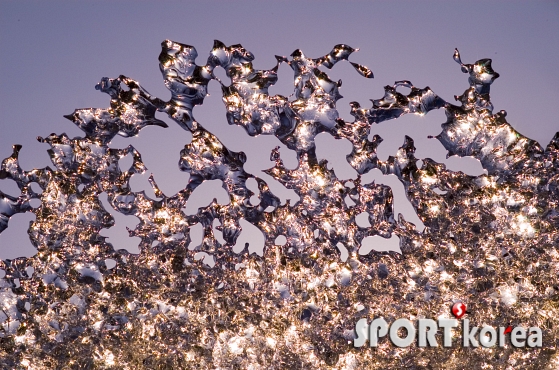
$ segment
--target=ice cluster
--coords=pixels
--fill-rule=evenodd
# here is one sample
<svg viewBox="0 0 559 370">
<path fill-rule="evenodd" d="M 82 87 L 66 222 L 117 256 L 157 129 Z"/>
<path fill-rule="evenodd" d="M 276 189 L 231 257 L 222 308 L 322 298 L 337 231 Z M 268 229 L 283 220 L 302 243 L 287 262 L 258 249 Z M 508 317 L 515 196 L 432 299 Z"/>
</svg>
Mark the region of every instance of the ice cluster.
<svg viewBox="0 0 559 370">
<path fill-rule="evenodd" d="M 325 56 L 313 60 L 297 49 L 288 57 L 276 56 L 277 65 L 268 70 L 253 69 L 254 55 L 240 45 L 227 46 L 216 40 L 205 65 L 197 65 L 195 47 L 166 40 L 159 55 L 160 69 L 172 97 L 168 102 L 151 95 L 130 77 L 103 78 L 96 88 L 110 96 L 110 108 L 78 109 L 66 117 L 84 132 L 84 138 L 53 134 L 37 140 L 46 143 L 54 167 L 23 171 L 18 162 L 19 145 L 0 165 L 0 179 L 13 179 L 22 193 L 9 195 L 0 191 L 0 232 L 7 228 L 11 215 L 30 211 L 35 215 L 27 234 L 38 252 L 32 257 L 0 261 L 0 368 L 18 369 L 461 369 L 465 368 L 540 369 L 558 367 L 559 317 L 559 132 L 546 148 L 515 131 L 502 111 L 493 114 L 489 87 L 498 76 L 488 58 L 464 65 L 456 49 L 454 59 L 468 76 L 469 88 L 451 104 L 428 88 L 418 88 L 406 80 L 384 88 L 384 95 L 367 108 L 351 102 L 352 123 L 340 118 L 336 107 L 341 81 L 332 81 L 324 70 L 346 60 L 356 50 L 341 43 Z M 384 316 L 385 320 L 450 317 L 450 306 L 457 301 L 466 302 L 471 325 L 541 327 L 543 334 L 543 348 L 462 348 L 458 343 L 451 348 L 399 348 L 382 338 L 378 348 L 353 347 L 355 322 Z M 205 100 L 209 81 L 219 81 L 228 124 L 242 126 L 250 136 L 273 135 L 298 156 L 295 170 L 284 167 L 278 148 L 269 157 L 276 164 L 265 172 L 301 197 L 297 204 L 282 203 L 262 179 L 245 171 L 246 154 L 229 150 L 193 116 L 193 109 Z M 132 146 L 117 150 L 107 146 L 115 136 L 133 137 L 148 125 L 168 127 L 155 113 L 163 112 L 193 136 L 179 155 L 179 169 L 190 174 L 186 187 L 174 195 L 164 194 L 150 176 L 156 199 L 130 189 L 130 178 L 146 170 L 139 152 Z M 384 162 L 375 153 L 383 138 L 373 134 L 375 125 L 408 114 L 423 115 L 434 109 L 444 109 L 447 118 L 437 139 L 451 155 L 476 157 L 487 173 L 476 177 L 453 171 L 428 158 L 416 158 L 413 139 L 407 137 L 400 149 Z M 340 180 L 315 153 L 315 137 L 322 132 L 350 142 L 353 148 L 346 161 L 360 174 L 356 180 Z M 140 219 L 129 235 L 141 238 L 139 255 L 108 243 L 99 231 L 114 225 L 114 219 L 98 199 L 104 193 L 114 210 Z M 397 176 L 425 229 L 421 231 L 394 211 L 391 187 L 361 181 L 361 176 L 374 169 Z M 189 216 L 183 211 L 193 191 L 207 180 L 220 180 L 229 196 L 229 204 L 212 203 Z M 241 219 L 257 227 L 265 236 L 264 256 L 232 251 L 241 230 Z M 401 252 L 358 253 L 364 237 L 399 237 Z M 289 97 L 268 94 L 282 62 L 294 71 L 294 93 Z M 205 229 L 202 245 L 191 245 L 190 229 L 199 223 Z M 249 178 L 258 183 L 259 203 L 250 202 L 255 194 L 246 187 Z M 358 74 L 372 79 L 371 69 L 351 62 Z M 119 168 L 119 159 L 131 155 L 134 163 L 127 169 Z M 357 226 L 356 216 L 367 213 L 370 227 Z M 223 83 L 213 72 L 222 67 L 231 83 Z M 340 250 L 347 250 L 348 258 L 340 259 Z M 281 235 L 285 243 L 274 244 Z M 40 194 L 30 184 L 38 184 Z"/>
</svg>

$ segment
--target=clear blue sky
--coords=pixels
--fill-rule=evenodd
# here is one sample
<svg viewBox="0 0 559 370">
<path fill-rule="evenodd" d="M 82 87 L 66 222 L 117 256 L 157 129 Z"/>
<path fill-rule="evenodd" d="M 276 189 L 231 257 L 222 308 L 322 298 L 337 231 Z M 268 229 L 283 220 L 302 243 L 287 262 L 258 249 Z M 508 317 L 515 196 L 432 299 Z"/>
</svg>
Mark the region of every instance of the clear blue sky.
<svg viewBox="0 0 559 370">
<path fill-rule="evenodd" d="M 46 151 L 49 146 L 37 142 L 35 137 L 65 132 L 70 136 L 82 136 L 82 132 L 62 117 L 77 108 L 109 106 L 108 96 L 93 89 L 102 76 L 114 77 L 123 74 L 136 79 L 153 94 L 165 99 L 171 96 L 162 83 L 157 61 L 161 40 L 168 39 L 196 46 L 200 64 L 204 64 L 215 38 L 229 44 L 240 43 L 256 55 L 255 67 L 262 69 L 275 65 L 274 55 L 288 55 L 298 47 L 311 57 L 324 56 L 335 44 L 344 43 L 361 49 L 350 60 L 370 66 L 376 76 L 372 81 L 359 77 L 348 64 L 337 65 L 329 74 L 333 79 L 343 79 L 338 110 L 343 118 L 351 120 L 348 102 L 356 100 L 365 106 L 383 95 L 383 86 L 406 78 L 419 87 L 429 86 L 439 95 L 449 101 L 467 88 L 467 78 L 452 59 L 453 48 L 459 48 L 464 62 L 471 63 L 480 58 L 493 58 L 493 68 L 502 75 L 492 86 L 492 98 L 496 110 L 507 109 L 507 119 L 518 131 L 546 145 L 559 128 L 556 111 L 559 100 L 559 1 L 362 1 L 340 2 L 318 1 L 299 2 L 291 1 L 220 1 L 179 2 L 169 1 L 0 1 L 0 159 L 10 156 L 12 144 L 22 144 L 21 163 L 25 170 L 51 165 Z M 170 128 L 149 127 L 136 138 L 115 140 L 110 146 L 123 147 L 131 143 L 141 152 L 148 169 L 147 174 L 132 181 L 133 191 L 144 189 L 150 193 L 147 177 L 152 172 L 162 190 L 170 195 L 183 188 L 189 176 L 177 169 L 179 153 L 190 135 L 168 120 Z M 269 150 L 280 143 L 273 137 L 249 138 L 241 128 L 227 125 L 218 84 L 210 83 L 211 96 L 193 112 L 199 122 L 217 135 L 230 149 L 248 152 L 248 171 L 269 180 L 260 170 L 270 167 Z M 444 112 L 432 112 L 425 117 L 408 117 L 376 126 L 372 129 L 386 140 L 380 147 L 381 158 L 394 153 L 406 133 L 415 139 L 419 158 L 430 157 L 442 162 L 446 161 L 443 147 L 426 136 L 439 134 Z M 33 254 L 25 231 L 33 214 L 14 216 L 7 231 L 0 235 L 0 259 Z M 334 168 L 343 174 L 344 145 L 323 139 L 330 150 L 321 149 L 324 156 L 342 158 L 333 161 Z M 289 96 L 292 89 L 292 71 L 284 64 L 280 70 L 280 81 L 270 92 Z M 124 225 L 134 226 L 135 221 L 120 216 L 114 229 L 105 233 L 116 241 L 125 239 Z M 453 170 L 463 168 L 475 173 L 477 167 L 466 160 L 447 160 Z M 0 190 L 18 196 L 17 187 L 9 180 L 0 180 Z M 283 199 L 293 197 L 292 193 L 278 190 Z"/>
</svg>

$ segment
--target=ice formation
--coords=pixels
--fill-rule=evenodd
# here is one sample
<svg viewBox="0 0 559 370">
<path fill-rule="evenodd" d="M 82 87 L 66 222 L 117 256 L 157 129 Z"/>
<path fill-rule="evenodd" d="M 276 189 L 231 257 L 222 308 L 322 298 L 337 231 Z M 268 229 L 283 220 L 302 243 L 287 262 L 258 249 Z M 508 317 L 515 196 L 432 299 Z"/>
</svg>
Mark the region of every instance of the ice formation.
<svg viewBox="0 0 559 370">
<path fill-rule="evenodd" d="M 130 77 L 103 78 L 96 88 L 110 96 L 110 108 L 77 109 L 67 117 L 85 133 L 84 138 L 53 134 L 37 140 L 48 144 L 53 167 L 24 171 L 18 164 L 19 145 L 1 164 L 0 179 L 13 179 L 22 193 L 10 195 L 0 192 L 0 231 L 5 230 L 12 215 L 28 211 L 36 215 L 27 232 L 38 253 L 34 257 L 0 261 L 0 365 L 13 369 L 141 369 L 378 369 L 462 369 L 466 362 L 473 368 L 554 368 L 558 363 L 559 239 L 559 132 L 545 149 L 513 129 L 502 111 L 494 113 L 489 94 L 491 84 L 498 76 L 487 59 L 464 65 L 457 50 L 453 58 L 469 77 L 469 88 L 451 105 L 427 87 L 419 89 L 406 80 L 384 88 L 384 96 L 367 108 L 351 102 L 352 123 L 339 118 L 336 106 L 342 81 L 332 81 L 324 71 L 347 59 L 356 49 L 337 44 L 328 55 L 312 60 L 296 49 L 289 58 L 276 56 L 277 65 L 269 70 L 254 70 L 254 55 L 239 45 L 226 46 L 217 40 L 205 65 L 197 65 L 195 47 L 166 40 L 158 57 L 165 84 L 173 95 L 168 102 L 152 96 Z M 441 348 L 397 347 L 382 339 L 377 349 L 353 347 L 355 322 L 363 318 L 407 319 L 449 317 L 452 302 L 466 301 L 471 324 L 537 326 L 543 330 L 543 348 Z M 241 125 L 249 135 L 274 135 L 298 156 L 297 169 L 286 169 L 277 149 L 270 154 L 275 165 L 265 172 L 301 197 L 297 204 L 281 204 L 262 179 L 244 170 L 245 154 L 229 150 L 193 116 L 194 107 L 203 103 L 211 79 L 221 83 L 228 124 Z M 193 136 L 180 153 L 179 168 L 191 174 L 187 187 L 173 195 L 163 194 L 150 176 L 157 200 L 130 189 L 129 178 L 146 170 L 139 152 L 132 147 L 112 149 L 107 146 L 115 136 L 134 137 L 147 125 L 168 126 L 154 115 L 162 111 Z M 400 149 L 386 161 L 378 160 L 375 150 L 382 140 L 372 126 L 408 113 L 423 115 L 434 109 L 445 109 L 447 120 L 436 138 L 450 154 L 477 158 L 488 173 L 477 177 L 450 170 L 426 157 L 418 169 L 413 140 L 408 136 Z M 340 181 L 315 154 L 315 137 L 322 132 L 351 141 L 353 148 L 346 161 L 360 174 L 356 181 Z M 139 255 L 109 244 L 99 232 L 115 223 L 98 198 L 104 192 L 114 210 L 141 220 L 129 234 L 141 239 Z M 408 198 L 426 229 L 420 232 L 400 215 L 394 215 L 392 191 L 388 186 L 360 181 L 361 176 L 374 168 L 397 176 L 405 187 Z M 231 200 L 226 206 L 215 202 L 188 217 L 183 210 L 192 192 L 206 180 L 221 180 Z M 232 250 L 241 231 L 242 218 L 262 231 L 266 239 L 263 256 Z M 363 238 L 398 236 L 402 252 L 358 254 Z M 294 94 L 289 97 L 268 94 L 281 63 L 287 63 L 294 72 Z M 199 224 L 205 229 L 201 246 L 190 246 L 190 227 Z M 248 179 L 256 180 L 260 194 L 257 206 L 249 201 L 254 194 L 245 186 Z M 370 68 L 351 63 L 357 72 L 368 79 L 374 77 Z M 118 160 L 130 154 L 134 159 L 131 168 L 120 169 Z M 357 226 L 356 216 L 367 213 L 371 227 Z M 213 73 L 223 67 L 231 84 L 224 84 Z M 340 248 L 346 248 L 350 257 L 340 260 Z M 221 235 L 216 237 L 213 225 L 217 218 Z M 397 90 L 402 86 L 412 89 L 406 96 Z M 281 246 L 273 243 L 280 235 L 286 240 Z M 43 190 L 39 194 L 31 189 L 34 182 Z M 41 200 L 38 207 L 30 206 L 33 199 Z"/>
</svg>

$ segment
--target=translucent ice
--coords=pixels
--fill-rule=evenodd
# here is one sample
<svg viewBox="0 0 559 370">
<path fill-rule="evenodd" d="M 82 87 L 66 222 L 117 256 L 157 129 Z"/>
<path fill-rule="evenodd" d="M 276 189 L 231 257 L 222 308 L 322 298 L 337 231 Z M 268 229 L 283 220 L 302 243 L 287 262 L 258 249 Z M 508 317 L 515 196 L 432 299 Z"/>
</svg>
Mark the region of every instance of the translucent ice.
<svg viewBox="0 0 559 370">
<path fill-rule="evenodd" d="M 78 109 L 66 117 L 84 132 L 85 138 L 54 134 L 38 140 L 48 144 L 53 167 L 25 171 L 18 164 L 19 145 L 1 164 L 0 178 L 15 180 L 21 194 L 0 194 L 0 233 L 15 213 L 31 212 L 36 215 L 27 232 L 38 253 L 30 258 L 0 261 L 0 363 L 6 368 L 209 368 L 276 369 L 295 368 L 337 369 L 348 368 L 463 368 L 463 364 L 546 368 L 557 362 L 559 267 L 559 133 L 546 148 L 513 130 L 504 111 L 493 113 L 489 87 L 498 76 L 488 58 L 464 65 L 457 50 L 453 58 L 468 75 L 469 87 L 452 105 L 426 87 L 420 89 L 407 80 L 384 87 L 384 95 L 365 109 L 357 102 L 350 103 L 353 122 L 346 122 L 338 116 L 341 81 L 332 81 L 325 70 L 347 60 L 356 49 L 338 44 L 326 55 L 313 60 L 297 49 L 290 57 L 276 56 L 277 64 L 268 70 L 253 69 L 254 55 L 240 45 L 227 46 L 216 40 L 206 65 L 197 65 L 195 47 L 166 40 L 159 55 L 160 69 L 172 97 L 168 102 L 152 96 L 130 77 L 103 78 L 96 88 L 110 96 L 110 108 Z M 495 347 L 488 351 L 472 348 L 397 348 L 382 340 L 376 350 L 355 349 L 350 343 L 356 321 L 383 316 L 387 319 L 448 316 L 450 304 L 458 299 L 468 303 L 472 324 L 536 326 L 543 330 L 544 346 L 526 351 Z M 297 155 L 298 167 L 285 168 L 278 147 L 269 154 L 275 166 L 264 171 L 300 197 L 300 202 L 282 204 L 263 179 L 244 171 L 245 153 L 231 151 L 194 116 L 194 108 L 206 99 L 208 82 L 214 80 L 221 83 L 227 123 L 242 126 L 249 135 L 273 135 Z M 187 186 L 175 194 L 163 194 L 152 175 L 149 179 L 157 200 L 130 189 L 130 177 L 146 170 L 139 152 L 132 146 L 117 150 L 107 146 L 115 136 L 134 137 L 147 125 L 168 126 L 154 115 L 162 111 L 193 136 L 178 155 L 179 169 L 190 174 Z M 409 113 L 423 115 L 434 109 L 444 109 L 447 119 L 436 138 L 449 154 L 477 158 L 488 174 L 472 176 L 450 170 L 428 158 L 416 158 L 413 140 L 407 136 L 401 148 L 384 162 L 375 155 L 382 138 L 374 134 L 374 126 Z M 315 138 L 322 133 L 351 142 L 352 149 L 346 160 L 360 176 L 351 180 L 340 180 L 316 154 Z M 139 255 L 110 244 L 98 233 L 115 222 L 98 197 L 104 192 L 113 210 L 140 220 L 129 236 L 141 238 Z M 425 229 L 421 231 L 394 211 L 391 187 L 362 181 L 360 177 L 373 169 L 397 176 Z M 185 214 L 189 197 L 199 185 L 216 180 L 228 194 L 229 202 L 212 201 L 206 206 Z M 278 79 L 277 70 L 285 62 L 294 72 L 294 93 L 290 96 L 270 95 L 268 90 Z M 264 240 L 263 257 L 242 245 L 242 224 L 261 230 Z M 399 240 L 400 251 L 359 253 L 363 240 L 373 241 L 379 238 Z M 370 68 L 350 63 L 361 76 L 374 78 Z M 230 82 L 226 85 L 214 75 L 215 68 L 223 68 Z M 120 168 L 119 160 L 129 154 L 134 158 L 129 168 Z M 411 89 L 408 95 L 398 92 L 400 86 Z M 39 207 L 31 207 L 31 200 L 40 200 Z"/>
</svg>

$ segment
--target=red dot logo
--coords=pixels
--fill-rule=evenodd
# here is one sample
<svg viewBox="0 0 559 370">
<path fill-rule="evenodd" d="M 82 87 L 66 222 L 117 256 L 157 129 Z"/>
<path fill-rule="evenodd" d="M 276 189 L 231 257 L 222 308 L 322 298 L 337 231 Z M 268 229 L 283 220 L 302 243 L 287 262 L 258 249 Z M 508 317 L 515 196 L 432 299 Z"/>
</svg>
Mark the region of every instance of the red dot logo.
<svg viewBox="0 0 559 370">
<path fill-rule="evenodd" d="M 466 305 L 462 302 L 457 302 L 453 304 L 452 308 L 452 312 L 454 316 L 458 319 L 462 318 L 466 313 Z"/>
</svg>

